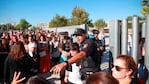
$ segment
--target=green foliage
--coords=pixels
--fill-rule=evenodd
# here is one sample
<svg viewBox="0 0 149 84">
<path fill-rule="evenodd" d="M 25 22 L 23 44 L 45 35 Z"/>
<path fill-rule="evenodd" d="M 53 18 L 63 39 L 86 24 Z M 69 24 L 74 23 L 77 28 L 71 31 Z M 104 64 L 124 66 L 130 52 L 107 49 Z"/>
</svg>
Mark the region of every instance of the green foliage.
<svg viewBox="0 0 149 84">
<path fill-rule="evenodd" d="M 88 26 L 90 27 L 94 27 L 94 23 L 93 25 L 92 20 L 89 20 L 87 23 Z"/>
<path fill-rule="evenodd" d="M 31 28 L 31 24 L 28 23 L 25 19 L 21 19 L 19 23 L 16 27 L 18 30 L 25 30 L 29 28 L 30 26 Z"/>
<path fill-rule="evenodd" d="M 58 27 L 67 26 L 68 21 L 69 20 L 64 17 L 66 16 L 61 16 L 57 14 L 56 15 L 51 21 L 49 24 L 49 27 Z"/>
<path fill-rule="evenodd" d="M 30 29 L 34 31 L 35 30 L 41 30 L 41 28 L 33 26 L 33 27 Z"/>
<path fill-rule="evenodd" d="M 87 24 L 92 27 L 93 27 L 93 23 L 92 25 L 91 20 L 90 21 L 88 17 L 89 15 L 84 9 L 77 7 L 75 7 L 72 12 L 72 15 L 70 19 L 69 17 L 69 19 L 64 16 L 61 16 L 57 14 L 56 15 L 49 23 L 49 27 L 56 27 L 69 26 L 74 25 Z"/>
<path fill-rule="evenodd" d="M 1 24 L 0 27 L 3 31 L 7 31 L 13 29 L 11 30 L 15 29 L 15 25 L 14 27 L 13 25 L 9 23 L 7 24 Z"/>
<path fill-rule="evenodd" d="M 75 25 L 86 24 L 91 24 L 91 20 L 89 20 L 88 16 L 89 18 L 89 14 L 84 10 L 86 9 L 81 8 L 76 6 L 76 8 L 75 6 L 72 12 L 71 23 L 71 25 Z"/>
<path fill-rule="evenodd" d="M 128 16 L 127 20 L 130 21 L 132 21 L 132 16 Z M 128 23 L 128 28 L 132 28 L 132 23 Z"/>
<path fill-rule="evenodd" d="M 132 18 L 134 17 L 138 17 L 139 20 L 145 20 L 145 18 L 140 16 L 134 15 L 132 16 L 129 16 L 127 17 L 128 21 L 132 21 Z M 132 22 L 129 22 L 128 24 L 128 28 L 132 28 Z M 139 28 L 141 28 L 142 24 L 143 23 L 139 23 Z"/>
<path fill-rule="evenodd" d="M 149 5 L 148 0 L 142 0 L 141 5 L 144 7 L 141 9 L 141 13 L 144 15 L 149 14 Z"/>
<path fill-rule="evenodd" d="M 17 24 L 15 29 L 18 30 L 20 30 L 20 26 L 21 25 Z"/>
<path fill-rule="evenodd" d="M 1 29 L 4 31 L 8 30 L 7 29 L 7 25 L 5 24 L 1 24 L 0 26 L 0 30 Z"/>
<path fill-rule="evenodd" d="M 141 4 L 142 6 L 146 6 L 148 2 L 148 0 L 142 0 Z"/>
<path fill-rule="evenodd" d="M 96 20 L 94 24 L 95 28 L 99 29 L 102 28 L 107 27 L 107 23 L 102 19 L 98 19 L 97 22 Z"/>
<path fill-rule="evenodd" d="M 144 7 L 141 11 L 142 14 L 144 15 L 149 14 L 149 5 L 145 6 Z"/>
</svg>

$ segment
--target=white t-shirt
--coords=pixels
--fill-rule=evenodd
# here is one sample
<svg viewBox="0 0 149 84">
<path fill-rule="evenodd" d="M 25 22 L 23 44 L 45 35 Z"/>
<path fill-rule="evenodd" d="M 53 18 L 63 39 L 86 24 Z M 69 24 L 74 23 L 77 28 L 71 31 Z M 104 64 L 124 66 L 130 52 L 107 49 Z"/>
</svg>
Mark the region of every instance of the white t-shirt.
<svg viewBox="0 0 149 84">
<path fill-rule="evenodd" d="M 33 43 L 29 43 L 28 45 L 28 49 L 29 51 L 28 52 L 31 57 L 33 57 L 33 52 L 30 50 L 33 48 L 37 48 L 37 45 L 34 41 Z"/>
<path fill-rule="evenodd" d="M 72 72 L 69 72 L 69 76 L 68 79 L 71 83 L 78 84 L 82 84 L 80 72 L 79 70 L 80 70 L 79 66 L 76 66 L 76 63 L 73 63 L 72 66 Z"/>
</svg>

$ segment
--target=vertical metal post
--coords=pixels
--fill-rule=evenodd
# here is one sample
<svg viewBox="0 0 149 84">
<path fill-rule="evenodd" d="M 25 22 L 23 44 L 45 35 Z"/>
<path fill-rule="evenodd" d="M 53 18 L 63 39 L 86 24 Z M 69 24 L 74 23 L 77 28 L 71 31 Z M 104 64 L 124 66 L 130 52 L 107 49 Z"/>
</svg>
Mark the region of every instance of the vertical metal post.
<svg viewBox="0 0 149 84">
<path fill-rule="evenodd" d="M 55 32 L 58 32 L 58 28 L 56 26 L 55 28 Z"/>
<path fill-rule="evenodd" d="M 120 53 L 120 25 L 119 20 L 113 20 L 115 21 L 111 21 L 109 25 L 109 37 L 110 35 L 109 39 L 109 43 L 110 49 L 113 55 L 113 59 L 115 60 L 116 58 Z"/>
<path fill-rule="evenodd" d="M 138 61 L 138 30 L 139 22 L 138 17 L 133 17 L 132 24 L 133 32 L 133 36 L 132 34 L 133 38 L 132 49 L 132 57 L 133 57 L 135 62 L 137 63 Z"/>
<path fill-rule="evenodd" d="M 142 22 L 142 38 L 146 38 L 145 37 L 146 25 L 145 21 L 143 24 Z"/>
<path fill-rule="evenodd" d="M 113 57 L 114 58 L 115 58 L 114 55 L 114 48 L 113 43 L 114 45 L 114 39 L 113 41 L 114 37 L 114 34 L 113 36 L 114 30 L 113 31 L 114 27 L 114 21 L 110 21 L 109 24 L 109 48 L 112 53 Z M 113 38 L 113 39 L 112 40 L 112 38 Z"/>
<path fill-rule="evenodd" d="M 127 19 L 123 19 L 122 22 L 122 32 L 121 45 L 122 46 L 121 49 L 121 51 L 122 49 L 121 54 L 127 54 L 127 49 L 128 45 L 127 47 L 128 43 L 128 29 L 127 31 L 128 27 L 127 29 L 128 24 L 127 23 Z"/>
<path fill-rule="evenodd" d="M 147 15 L 146 18 L 146 33 L 145 46 L 145 64 L 149 72 L 149 15 Z M 146 82 L 146 84 L 149 84 L 149 75 L 148 78 Z"/>
</svg>

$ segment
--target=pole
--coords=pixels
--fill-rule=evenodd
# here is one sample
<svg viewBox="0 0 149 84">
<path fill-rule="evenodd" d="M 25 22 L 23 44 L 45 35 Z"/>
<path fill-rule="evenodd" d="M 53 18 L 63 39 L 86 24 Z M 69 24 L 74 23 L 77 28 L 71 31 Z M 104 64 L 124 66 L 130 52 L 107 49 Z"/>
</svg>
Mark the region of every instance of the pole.
<svg viewBox="0 0 149 84">
<path fill-rule="evenodd" d="M 145 16 L 146 18 L 146 33 L 145 46 L 145 64 L 147 68 L 148 72 L 149 70 L 149 15 Z M 149 73 L 148 75 L 148 79 L 146 80 L 146 84 L 149 84 Z"/>
<path fill-rule="evenodd" d="M 116 58 L 120 53 L 120 24 L 119 20 L 113 20 L 115 21 L 111 21 L 109 25 L 109 37 L 110 35 L 109 39 L 110 43 L 109 41 L 110 50 L 112 53 L 114 61 Z"/>
<path fill-rule="evenodd" d="M 122 46 L 121 49 L 121 51 L 122 49 L 121 54 L 125 54 L 126 55 L 127 54 L 127 50 L 128 40 L 128 36 L 127 23 L 127 19 L 123 19 L 122 22 L 122 32 L 121 45 Z"/>
<path fill-rule="evenodd" d="M 142 38 L 146 38 L 145 37 L 146 25 L 145 21 L 143 24 L 142 22 Z"/>
<path fill-rule="evenodd" d="M 137 63 L 138 61 L 138 23 L 139 25 L 138 17 L 133 17 L 132 25 L 133 31 L 133 37 L 132 50 L 132 57 L 133 57 L 135 62 Z"/>
</svg>

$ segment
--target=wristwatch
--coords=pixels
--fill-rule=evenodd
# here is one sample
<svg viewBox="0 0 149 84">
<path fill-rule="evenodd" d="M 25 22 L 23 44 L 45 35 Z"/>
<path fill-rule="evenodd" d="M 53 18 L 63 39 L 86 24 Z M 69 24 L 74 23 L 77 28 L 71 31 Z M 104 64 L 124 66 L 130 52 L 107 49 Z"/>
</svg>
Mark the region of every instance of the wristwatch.
<svg viewBox="0 0 149 84">
<path fill-rule="evenodd" d="M 69 64 L 67 60 L 63 62 L 67 63 L 66 64 L 66 66 L 67 68 Z"/>
<path fill-rule="evenodd" d="M 66 64 L 66 70 L 71 71 L 72 73 L 72 68 L 71 64 L 68 63 L 68 61 L 64 61 Z"/>
</svg>

